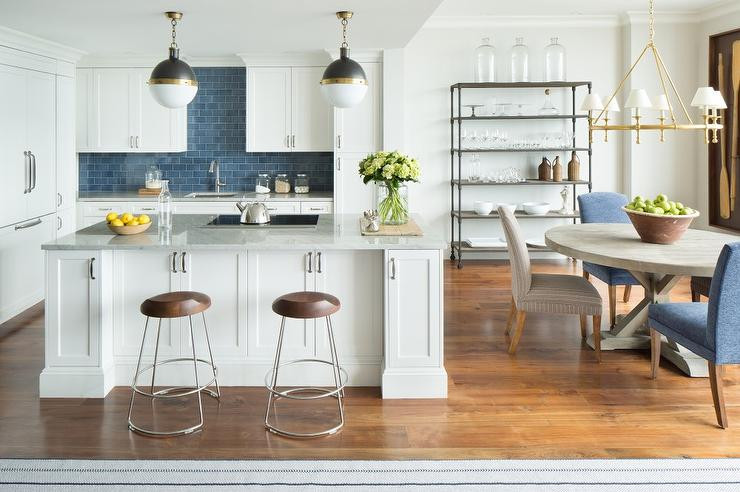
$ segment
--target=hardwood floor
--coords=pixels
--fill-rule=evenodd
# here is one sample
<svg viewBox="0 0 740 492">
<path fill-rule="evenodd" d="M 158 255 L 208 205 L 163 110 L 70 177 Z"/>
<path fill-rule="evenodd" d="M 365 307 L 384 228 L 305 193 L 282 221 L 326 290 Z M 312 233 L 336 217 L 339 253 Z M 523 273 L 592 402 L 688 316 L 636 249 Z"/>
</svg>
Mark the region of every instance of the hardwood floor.
<svg viewBox="0 0 740 492">
<path fill-rule="evenodd" d="M 356 458 L 360 459 L 465 458 L 686 457 L 740 456 L 740 391 L 737 384 L 740 374 L 733 369 L 725 371 L 725 395 L 730 428 L 723 431 L 716 426 L 709 380 L 687 378 L 666 361 L 661 361 L 657 380 L 650 379 L 649 351 L 604 351 L 601 365 L 581 341 L 578 317 L 552 317 L 529 314 L 516 356 L 507 354 L 508 340 L 504 335 L 511 293 L 507 264 L 469 260 L 461 271 L 448 262 L 445 267 L 445 334 L 446 366 L 449 376 L 448 400 L 381 400 L 378 388 L 349 388 L 345 406 L 347 425 L 338 435 L 312 440 L 293 440 L 269 434 L 262 425 L 266 394 L 263 388 L 224 388 L 221 404 L 204 396 L 206 430 L 191 436 L 157 440 L 128 432 L 126 418 L 130 393 L 126 387 L 115 388 L 106 399 L 38 399 L 38 375 L 43 366 L 43 307 L 39 306 L 0 326 L 0 457 L 190 458 Z M 536 263 L 535 271 L 580 273 L 571 262 Z M 674 292 L 673 300 L 689 300 L 688 282 L 683 282 Z M 308 411 L 302 420 L 287 407 L 282 414 L 303 423 L 317 414 Z M 183 415 L 194 406 L 169 408 Z M 593 279 L 606 301 L 606 286 Z M 632 302 L 637 302 L 642 289 L 633 289 Z M 623 312 L 626 306 L 620 301 L 617 309 Z"/>
</svg>

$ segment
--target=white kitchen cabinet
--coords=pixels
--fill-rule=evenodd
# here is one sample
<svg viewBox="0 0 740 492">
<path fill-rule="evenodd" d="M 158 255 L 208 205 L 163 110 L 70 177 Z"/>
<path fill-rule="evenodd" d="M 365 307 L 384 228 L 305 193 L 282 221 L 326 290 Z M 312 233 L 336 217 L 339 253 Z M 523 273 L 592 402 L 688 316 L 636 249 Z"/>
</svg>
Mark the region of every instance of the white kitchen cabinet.
<svg viewBox="0 0 740 492">
<path fill-rule="evenodd" d="M 371 63 L 361 63 L 368 79 L 368 90 L 365 97 L 357 106 L 350 108 L 334 108 L 334 147 L 336 152 L 360 152 L 369 153 L 382 150 L 382 64 L 369 62 Z"/>
<path fill-rule="evenodd" d="M 313 215 L 318 214 L 331 214 L 333 210 L 333 202 L 329 201 L 313 201 L 309 202 L 301 202 L 300 214 L 309 214 Z"/>
<path fill-rule="evenodd" d="M 169 109 L 160 106 L 150 95 L 147 84 L 149 68 L 83 68 L 78 70 L 78 127 L 77 150 L 81 152 L 183 152 L 187 150 L 187 108 Z"/>
<path fill-rule="evenodd" d="M 76 201 L 76 192 L 78 185 L 78 169 L 75 146 L 75 127 L 76 123 L 75 106 L 76 91 L 74 78 L 62 76 L 56 76 L 56 167 L 57 189 L 56 204 L 57 210 L 64 210 L 75 207 Z"/>
<path fill-rule="evenodd" d="M 59 238 L 69 234 L 73 233 L 78 229 L 76 221 L 76 212 L 74 208 L 67 208 L 56 211 L 56 238 Z"/>
<path fill-rule="evenodd" d="M 27 116 L 26 93 L 26 70 L 10 66 L 0 65 L 0 131 L 0 162 L 3 168 L 3 178 L 0 182 L 0 226 L 14 223 L 26 219 L 26 199 L 29 173 L 28 162 L 25 154 L 28 149 L 26 143 L 26 120 Z"/>
<path fill-rule="evenodd" d="M 26 217 L 30 218 L 52 213 L 56 207 L 56 158 L 55 109 L 56 77 L 51 74 L 29 71 L 26 81 L 27 85 L 27 116 L 26 123 L 27 127 L 26 138 L 28 150 L 32 153 L 31 158 L 31 188 L 27 196 L 27 206 Z"/>
<path fill-rule="evenodd" d="M 336 153 L 335 157 L 334 170 L 334 209 L 336 214 L 360 214 L 364 211 L 377 208 L 375 204 L 375 187 L 373 183 L 364 184 L 362 178 L 358 172 L 359 162 L 366 157 L 367 153 Z"/>
<path fill-rule="evenodd" d="M 320 94 L 319 82 L 323 67 L 248 67 L 247 75 L 247 152 L 332 151 L 331 138 L 331 114 L 330 107 Z"/>
</svg>

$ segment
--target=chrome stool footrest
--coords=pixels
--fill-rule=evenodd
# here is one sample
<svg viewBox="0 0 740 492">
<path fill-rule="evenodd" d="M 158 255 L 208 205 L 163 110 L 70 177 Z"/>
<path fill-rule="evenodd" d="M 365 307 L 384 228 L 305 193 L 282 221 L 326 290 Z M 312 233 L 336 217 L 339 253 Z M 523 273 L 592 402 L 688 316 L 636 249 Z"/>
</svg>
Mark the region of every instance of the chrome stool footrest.
<svg viewBox="0 0 740 492">
<path fill-rule="evenodd" d="M 198 387 L 188 386 L 178 386 L 165 388 L 155 392 L 147 392 L 142 390 L 137 386 L 132 386 L 133 391 L 143 396 L 151 398 L 174 398 L 183 397 L 201 391 L 215 398 L 220 398 L 220 395 L 207 387 L 217 382 L 217 367 L 211 365 L 210 361 L 198 358 L 196 361 L 206 365 L 213 370 L 214 374 L 213 378 L 206 383 Z M 145 373 L 157 367 L 168 364 L 178 362 L 193 362 L 193 358 L 174 358 L 156 362 L 156 364 L 151 364 L 136 372 L 136 378 Z M 178 390 L 184 390 L 185 392 L 170 394 Z"/>
<path fill-rule="evenodd" d="M 321 387 L 307 387 L 293 388 L 283 391 L 278 391 L 271 386 L 270 380 L 276 369 L 270 369 L 265 376 L 265 388 L 272 393 L 275 398 L 283 397 L 298 400 L 313 400 L 333 396 L 343 392 L 343 390 L 347 383 L 349 378 L 348 374 L 344 368 L 339 367 L 340 377 L 340 384 L 332 389 Z M 277 369 L 288 366 L 301 363 L 322 363 L 333 367 L 332 362 L 320 359 L 311 359 L 299 359 L 279 364 Z M 294 395 L 293 393 L 310 390 L 319 394 L 312 396 L 304 396 Z"/>
</svg>

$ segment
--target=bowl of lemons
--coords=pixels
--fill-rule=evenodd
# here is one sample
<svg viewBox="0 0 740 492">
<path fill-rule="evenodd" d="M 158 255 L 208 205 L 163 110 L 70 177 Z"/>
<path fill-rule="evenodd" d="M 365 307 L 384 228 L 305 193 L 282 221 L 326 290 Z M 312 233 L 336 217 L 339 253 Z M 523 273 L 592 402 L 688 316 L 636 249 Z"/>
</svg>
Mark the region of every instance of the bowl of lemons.
<svg viewBox="0 0 740 492">
<path fill-rule="evenodd" d="M 120 214 L 111 211 L 106 217 L 106 219 L 109 229 L 116 234 L 121 235 L 129 235 L 138 234 L 146 231 L 152 224 L 151 219 L 148 215 L 144 214 L 137 216 L 127 212 Z"/>
<path fill-rule="evenodd" d="M 623 209 L 627 214 L 641 239 L 644 242 L 658 244 L 673 244 L 681 238 L 693 220 L 700 215 L 697 211 L 678 202 L 671 201 L 665 194 L 658 194 L 655 199 L 645 199 L 638 195 L 627 205 Z"/>
</svg>

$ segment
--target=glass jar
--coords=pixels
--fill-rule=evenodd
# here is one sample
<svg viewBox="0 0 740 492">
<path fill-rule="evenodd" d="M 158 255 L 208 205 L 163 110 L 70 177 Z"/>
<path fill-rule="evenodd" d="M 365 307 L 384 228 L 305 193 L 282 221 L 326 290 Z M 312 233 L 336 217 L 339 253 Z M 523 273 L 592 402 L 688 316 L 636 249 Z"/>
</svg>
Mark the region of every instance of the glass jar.
<svg viewBox="0 0 740 492">
<path fill-rule="evenodd" d="M 156 165 L 150 165 L 147 169 L 145 175 L 145 189 L 157 189 L 161 188 L 161 181 L 162 173 Z"/>
<path fill-rule="evenodd" d="M 376 208 L 379 213 L 380 219 L 383 224 L 398 225 L 407 223 L 409 218 L 408 197 L 408 187 L 404 184 L 399 184 L 395 187 L 384 182 L 377 182 L 377 203 Z"/>
<path fill-rule="evenodd" d="M 281 173 L 276 175 L 274 182 L 275 188 L 275 193 L 289 193 L 291 188 L 290 182 L 287 174 Z"/>
<path fill-rule="evenodd" d="M 482 39 L 482 44 L 475 49 L 474 55 L 475 65 L 475 82 L 495 82 L 495 48 L 490 43 L 490 38 L 486 37 Z"/>
<path fill-rule="evenodd" d="M 528 75 L 528 48 L 523 42 L 525 38 L 517 37 L 514 45 L 511 50 L 511 82 L 526 82 L 529 80 Z"/>
<path fill-rule="evenodd" d="M 168 187 L 168 180 L 161 180 L 161 190 L 158 199 L 158 227 L 161 229 L 170 229 L 172 226 L 172 196 Z"/>
<path fill-rule="evenodd" d="M 271 192 L 270 185 L 270 175 L 267 173 L 258 173 L 256 180 L 255 187 L 255 192 L 259 194 L 267 194 Z"/>
<path fill-rule="evenodd" d="M 565 48 L 558 43 L 558 38 L 554 36 L 551 40 L 551 44 L 545 47 L 544 54 L 544 79 L 546 82 L 555 81 L 566 81 L 566 69 L 565 71 L 566 57 Z"/>
<path fill-rule="evenodd" d="M 294 188 L 295 193 L 308 193 L 310 189 L 309 186 L 309 180 L 307 174 L 297 174 L 295 179 Z"/>
</svg>

